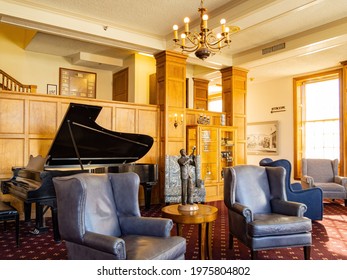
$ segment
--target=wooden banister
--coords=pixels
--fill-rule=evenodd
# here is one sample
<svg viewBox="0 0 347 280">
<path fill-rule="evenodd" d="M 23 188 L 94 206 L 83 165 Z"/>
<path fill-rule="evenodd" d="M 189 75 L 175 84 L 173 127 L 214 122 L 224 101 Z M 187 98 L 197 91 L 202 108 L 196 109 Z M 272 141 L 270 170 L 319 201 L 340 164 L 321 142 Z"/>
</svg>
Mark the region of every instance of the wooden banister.
<svg viewBox="0 0 347 280">
<path fill-rule="evenodd" d="M 35 93 L 36 93 L 37 87 L 36 85 L 25 85 L 21 83 L 14 78 L 7 74 L 7 73 L 0 69 L 0 90 L 4 90 L 20 92 Z"/>
</svg>

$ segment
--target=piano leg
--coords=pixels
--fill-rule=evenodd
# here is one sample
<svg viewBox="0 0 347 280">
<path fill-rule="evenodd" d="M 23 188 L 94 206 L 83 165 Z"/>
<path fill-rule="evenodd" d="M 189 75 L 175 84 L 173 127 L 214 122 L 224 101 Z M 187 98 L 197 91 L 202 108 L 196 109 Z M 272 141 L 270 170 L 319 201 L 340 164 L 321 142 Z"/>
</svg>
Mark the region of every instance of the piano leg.
<svg viewBox="0 0 347 280">
<path fill-rule="evenodd" d="M 152 184 L 143 183 L 142 185 L 144 189 L 145 203 L 145 209 L 148 210 L 150 209 L 151 202 L 151 198 Z"/>
<path fill-rule="evenodd" d="M 45 224 L 44 214 L 46 213 L 48 209 L 51 209 L 52 219 L 52 224 L 54 237 L 54 241 L 59 242 L 61 241 L 58 224 L 57 211 L 56 201 L 51 199 L 47 200 L 45 200 L 40 202 L 36 202 L 36 219 L 35 228 L 31 233 L 36 235 L 44 232 L 48 231 L 48 227 Z"/>
<path fill-rule="evenodd" d="M 44 213 L 48 210 L 44 208 L 45 205 L 39 202 L 36 202 L 36 220 L 35 229 L 30 233 L 35 234 L 39 234 L 48 230 L 48 227 L 45 226 L 44 215 Z"/>
<path fill-rule="evenodd" d="M 32 203 L 30 203 L 24 202 L 24 214 L 25 222 L 30 222 L 31 220 L 31 215 Z"/>
</svg>

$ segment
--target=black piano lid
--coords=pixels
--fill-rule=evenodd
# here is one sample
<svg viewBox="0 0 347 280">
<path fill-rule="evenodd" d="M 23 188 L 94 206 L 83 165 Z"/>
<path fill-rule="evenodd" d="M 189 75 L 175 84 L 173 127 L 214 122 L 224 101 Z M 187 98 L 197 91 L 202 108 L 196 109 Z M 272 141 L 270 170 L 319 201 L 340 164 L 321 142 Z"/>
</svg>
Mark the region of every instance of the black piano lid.
<svg viewBox="0 0 347 280">
<path fill-rule="evenodd" d="M 146 155 L 153 145 L 153 138 L 148 135 L 128 133 L 124 133 L 108 130 L 98 125 L 95 121 L 102 108 L 99 106 L 71 103 L 56 134 L 48 153 L 49 157 L 45 166 L 70 166 L 81 165 L 85 166 L 92 165 L 103 165 L 129 163 L 134 162 Z"/>
</svg>

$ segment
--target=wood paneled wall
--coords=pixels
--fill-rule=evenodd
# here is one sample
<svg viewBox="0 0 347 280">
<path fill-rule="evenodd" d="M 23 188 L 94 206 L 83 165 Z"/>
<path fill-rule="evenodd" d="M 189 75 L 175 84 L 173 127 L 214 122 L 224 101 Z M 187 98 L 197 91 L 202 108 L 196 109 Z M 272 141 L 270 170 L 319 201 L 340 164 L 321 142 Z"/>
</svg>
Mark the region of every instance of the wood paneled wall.
<svg viewBox="0 0 347 280">
<path fill-rule="evenodd" d="M 101 126 L 107 129 L 120 132 L 138 133 L 150 135 L 154 138 L 154 145 L 144 158 L 138 161 L 144 163 L 157 163 L 159 156 L 159 110 L 158 106 L 108 101 L 78 98 L 71 98 L 41 94 L 31 94 L 14 92 L 0 91 L 0 149 L 1 153 L 0 162 L 0 178 L 10 178 L 12 175 L 12 166 L 25 166 L 27 163 L 31 154 L 35 156 L 38 155 L 46 156 L 53 139 L 70 102 L 77 103 L 101 106 L 103 107 L 96 121 Z M 153 190 L 152 200 L 159 201 L 159 187 L 154 187 Z M 144 205 L 143 191 L 141 187 L 140 199 L 140 203 Z"/>
<path fill-rule="evenodd" d="M 226 112 L 226 119 L 227 125 L 237 127 L 237 134 L 238 138 L 237 145 L 237 161 L 239 164 L 243 163 L 247 163 L 247 139 L 246 131 L 247 125 L 246 105 L 247 95 L 247 70 L 235 67 L 229 67 L 221 70 L 222 76 L 222 89 L 223 111 Z"/>
</svg>

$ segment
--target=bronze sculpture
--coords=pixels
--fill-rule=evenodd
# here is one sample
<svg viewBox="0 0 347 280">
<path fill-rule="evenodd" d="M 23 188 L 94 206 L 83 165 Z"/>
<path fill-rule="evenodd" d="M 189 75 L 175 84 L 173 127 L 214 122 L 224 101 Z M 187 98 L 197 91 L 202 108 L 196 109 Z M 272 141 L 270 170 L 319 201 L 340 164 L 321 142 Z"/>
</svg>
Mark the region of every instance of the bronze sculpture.
<svg viewBox="0 0 347 280">
<path fill-rule="evenodd" d="M 189 167 L 193 165 L 195 169 L 195 157 L 194 153 L 196 149 L 195 145 L 192 150 L 192 153 L 188 156 L 185 149 L 181 149 L 180 152 L 181 157 L 178 160 L 178 164 L 180 165 L 181 185 L 182 194 L 181 195 L 181 205 L 180 210 L 189 210 L 189 211 L 198 209 L 196 204 L 194 204 L 193 197 L 194 190 L 195 186 L 192 178 L 189 171 Z"/>
</svg>

